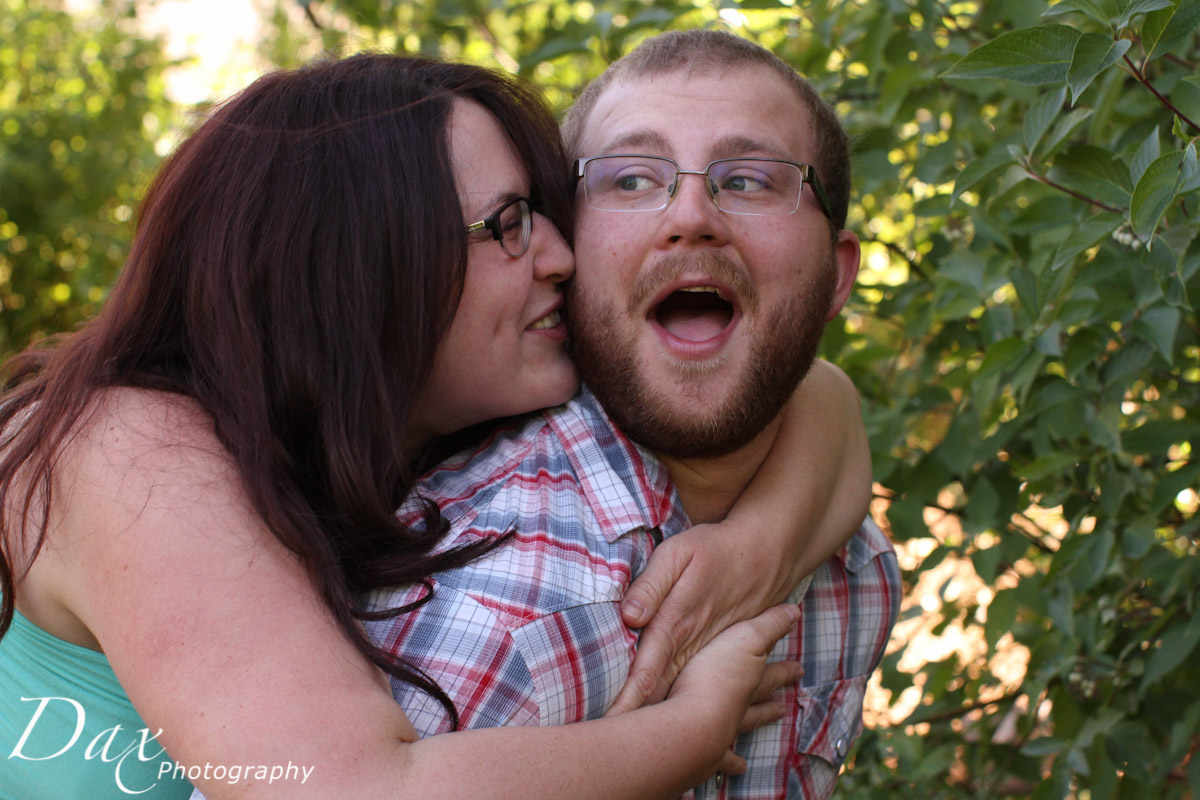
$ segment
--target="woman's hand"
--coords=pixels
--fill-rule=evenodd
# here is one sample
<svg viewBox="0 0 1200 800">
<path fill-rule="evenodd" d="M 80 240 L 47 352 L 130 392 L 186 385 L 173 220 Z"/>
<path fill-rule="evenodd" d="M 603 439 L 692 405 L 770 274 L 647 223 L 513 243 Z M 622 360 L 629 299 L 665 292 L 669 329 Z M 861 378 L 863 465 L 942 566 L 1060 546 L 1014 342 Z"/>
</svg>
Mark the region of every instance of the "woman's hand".
<svg viewBox="0 0 1200 800">
<path fill-rule="evenodd" d="M 871 493 L 870 455 L 856 390 L 842 371 L 824 361 L 816 362 L 785 408 L 783 422 L 769 456 L 724 521 L 713 525 L 699 525 L 662 543 L 655 550 L 643 574 L 630 586 L 622 605 L 623 620 L 632 628 L 642 628 L 638 652 L 628 679 L 612 708 L 619 713 L 662 699 L 685 663 L 707 642 L 732 623 L 750 617 L 788 597 L 803 578 L 844 545 L 865 517 Z"/>
<path fill-rule="evenodd" d="M 790 661 L 767 663 L 766 658 L 777 642 L 794 628 L 800 616 L 798 606 L 783 604 L 770 608 L 754 618 L 732 625 L 701 649 L 683 669 L 668 696 L 673 700 L 684 700 L 694 694 L 703 703 L 725 696 L 736 697 L 750 689 L 736 733 L 746 733 L 784 717 L 785 707 L 772 696 L 779 690 L 799 680 L 804 671 L 798 662 Z M 739 775 L 746 771 L 746 760 L 731 751 L 725 751 L 716 771 L 728 775 Z"/>
</svg>

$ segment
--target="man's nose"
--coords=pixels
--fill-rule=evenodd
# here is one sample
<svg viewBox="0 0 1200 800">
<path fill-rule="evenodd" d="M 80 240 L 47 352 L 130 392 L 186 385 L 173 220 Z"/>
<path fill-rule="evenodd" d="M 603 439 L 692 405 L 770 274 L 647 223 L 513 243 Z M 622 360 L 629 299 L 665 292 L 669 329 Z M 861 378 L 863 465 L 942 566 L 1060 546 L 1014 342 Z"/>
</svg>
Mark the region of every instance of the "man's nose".
<svg viewBox="0 0 1200 800">
<path fill-rule="evenodd" d="M 714 195 L 710 193 L 710 178 L 704 174 L 693 172 L 681 172 L 676 177 L 675 191 L 664 213 L 662 233 L 665 241 L 672 243 L 703 244 L 718 246 L 728 242 L 729 224 L 727 216 L 716 204 Z"/>
</svg>

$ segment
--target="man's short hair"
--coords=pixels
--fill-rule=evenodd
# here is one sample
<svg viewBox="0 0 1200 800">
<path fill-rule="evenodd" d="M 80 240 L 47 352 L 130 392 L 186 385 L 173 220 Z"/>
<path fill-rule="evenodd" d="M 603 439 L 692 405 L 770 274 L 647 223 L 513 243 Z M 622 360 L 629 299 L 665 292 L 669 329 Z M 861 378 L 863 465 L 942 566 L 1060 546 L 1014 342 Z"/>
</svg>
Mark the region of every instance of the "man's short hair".
<svg viewBox="0 0 1200 800">
<path fill-rule="evenodd" d="M 848 138 L 834 110 L 795 69 L 771 52 L 751 41 L 727 32 L 706 29 L 667 32 L 646 40 L 631 52 L 610 65 L 606 71 L 587 86 L 569 110 L 563 122 L 563 132 L 570 157 L 576 158 L 590 155 L 579 152 L 579 145 L 586 122 L 598 98 L 616 80 L 631 80 L 683 71 L 704 70 L 760 65 L 771 68 L 796 91 L 812 118 L 812 133 L 817 172 L 830 198 L 832 219 L 837 230 L 845 227 L 850 187 L 850 166 Z"/>
</svg>

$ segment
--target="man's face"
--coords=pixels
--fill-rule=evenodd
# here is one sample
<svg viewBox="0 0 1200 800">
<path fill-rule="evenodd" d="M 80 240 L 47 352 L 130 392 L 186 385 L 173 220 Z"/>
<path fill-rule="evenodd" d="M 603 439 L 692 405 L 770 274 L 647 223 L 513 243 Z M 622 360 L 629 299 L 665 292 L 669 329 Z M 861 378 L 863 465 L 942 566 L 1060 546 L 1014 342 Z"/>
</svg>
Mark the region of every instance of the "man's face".
<svg viewBox="0 0 1200 800">
<path fill-rule="evenodd" d="M 732 452 L 747 443 L 774 418 L 810 364 L 825 322 L 841 310 L 858 269 L 858 239 L 845 230 L 835 237 L 810 186 L 803 189 L 798 209 L 793 214 L 760 216 L 725 213 L 713 203 L 702 176 L 682 175 L 672 202 L 658 211 L 614 211 L 589 208 L 581 183 L 577 193 L 576 274 L 569 298 L 571 336 L 582 375 L 617 423 L 634 439 L 662 454 L 678 457 L 712 457 Z M 795 91 L 769 69 L 752 65 L 702 76 L 679 72 L 615 83 L 600 96 L 585 124 L 579 155 L 637 154 L 671 157 L 682 170 L 702 170 L 716 158 L 755 157 L 814 163 L 809 114 Z"/>
</svg>

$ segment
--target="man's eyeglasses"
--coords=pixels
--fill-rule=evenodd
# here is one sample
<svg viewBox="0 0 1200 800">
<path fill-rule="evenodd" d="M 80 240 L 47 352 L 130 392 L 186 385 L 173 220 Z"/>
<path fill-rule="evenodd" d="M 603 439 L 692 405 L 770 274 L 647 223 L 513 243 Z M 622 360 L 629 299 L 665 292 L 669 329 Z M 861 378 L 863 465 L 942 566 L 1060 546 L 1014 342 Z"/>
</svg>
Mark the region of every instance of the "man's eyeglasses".
<svg viewBox="0 0 1200 800">
<path fill-rule="evenodd" d="M 582 180 L 588 205 L 598 210 L 619 211 L 652 211 L 665 208 L 675 195 L 681 175 L 703 175 L 708 194 L 719 208 L 727 213 L 755 215 L 787 215 L 797 211 L 803 184 L 811 185 L 825 215 L 832 219 L 831 204 L 814 168 L 808 164 L 765 158 L 743 158 L 714 160 L 702 171 L 681 170 L 675 161 L 664 157 L 641 155 L 605 155 L 577 160 L 575 164 L 576 178 Z"/>
<path fill-rule="evenodd" d="M 532 225 L 532 214 L 531 201 L 524 197 L 517 197 L 502 206 L 485 219 L 465 226 L 468 234 L 483 230 L 490 231 L 493 239 L 499 242 L 504 250 L 510 257 L 517 258 L 524 254 L 530 242 Z"/>
</svg>

